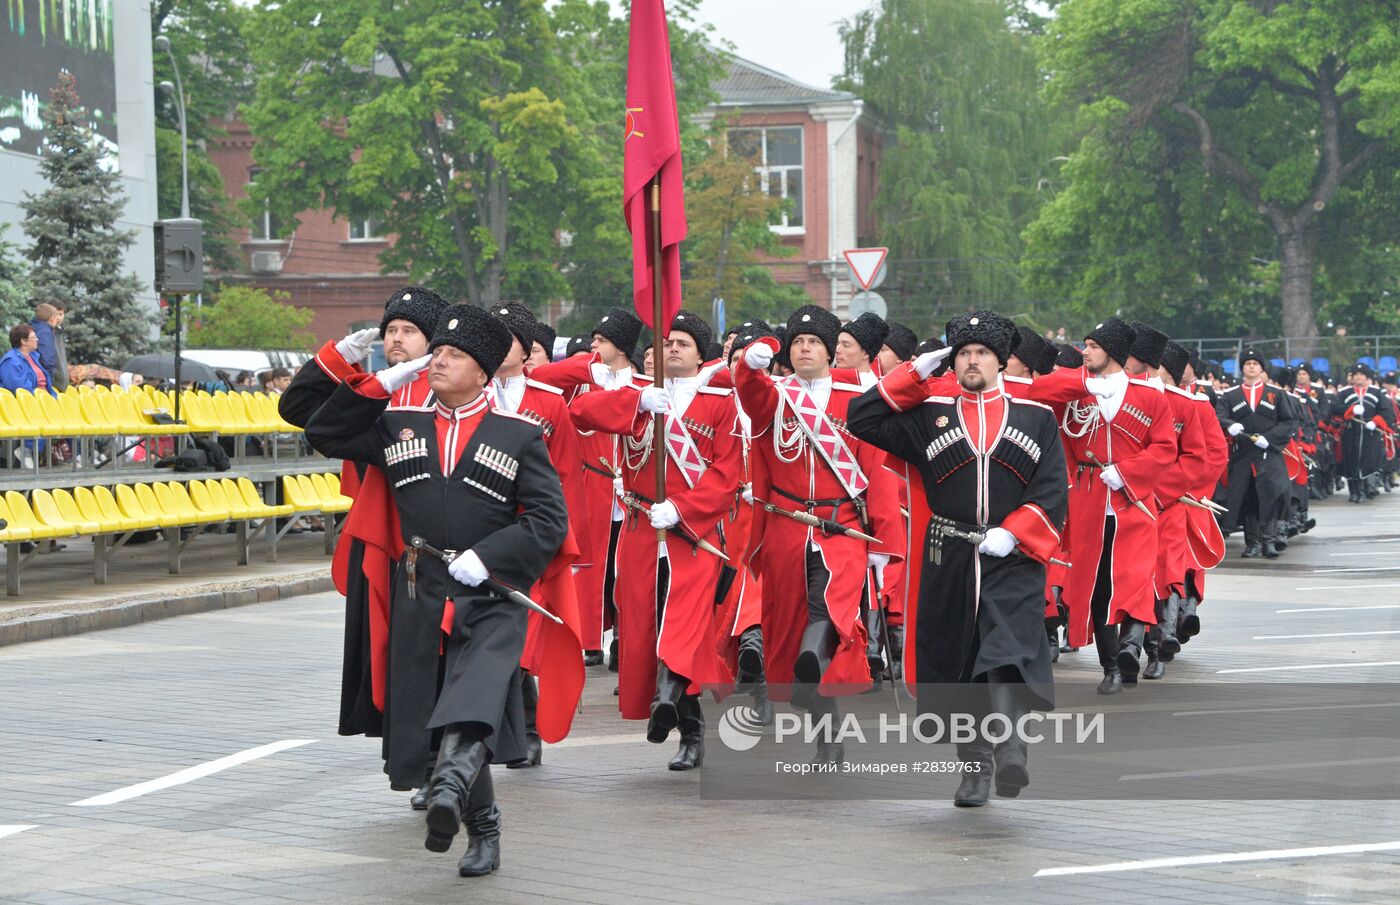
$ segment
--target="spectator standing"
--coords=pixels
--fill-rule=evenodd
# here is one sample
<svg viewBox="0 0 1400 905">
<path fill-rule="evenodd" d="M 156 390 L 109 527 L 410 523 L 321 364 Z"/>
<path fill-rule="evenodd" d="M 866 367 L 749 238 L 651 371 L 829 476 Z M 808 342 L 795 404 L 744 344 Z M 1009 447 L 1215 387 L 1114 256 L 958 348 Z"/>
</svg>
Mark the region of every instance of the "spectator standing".
<svg viewBox="0 0 1400 905">
<path fill-rule="evenodd" d="M 36 306 L 34 316 L 30 323 L 37 336 L 37 349 L 30 355 L 48 377 L 47 385 L 61 390 L 67 386 L 68 381 L 66 371 L 66 350 L 64 354 L 65 366 L 60 380 L 58 347 L 56 340 L 55 327 L 62 322 L 62 315 L 57 307 L 50 303 L 44 302 Z"/>
</svg>

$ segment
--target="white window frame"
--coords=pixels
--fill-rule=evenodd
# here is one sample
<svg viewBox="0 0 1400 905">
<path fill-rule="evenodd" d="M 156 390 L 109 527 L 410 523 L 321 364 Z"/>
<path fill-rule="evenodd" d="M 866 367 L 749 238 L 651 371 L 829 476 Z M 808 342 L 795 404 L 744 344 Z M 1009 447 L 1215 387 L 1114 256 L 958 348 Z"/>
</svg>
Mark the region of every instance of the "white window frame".
<svg viewBox="0 0 1400 905">
<path fill-rule="evenodd" d="M 276 236 L 272 228 L 273 215 L 270 209 L 270 201 L 265 201 L 263 209 L 256 219 L 249 223 L 249 241 L 253 243 L 276 244 L 285 243 L 290 240 L 290 236 L 285 238 Z M 250 168 L 247 186 L 251 188 L 255 183 L 259 168 Z M 260 228 L 254 229 L 255 224 Z"/>
<path fill-rule="evenodd" d="M 754 168 L 759 178 L 759 190 L 768 195 L 774 177 L 780 180 L 782 188 L 781 197 L 785 200 L 789 199 L 787 182 L 789 172 L 796 171 L 802 175 L 804 197 L 798 199 L 801 203 L 803 222 L 793 226 L 789 221 L 789 212 L 785 207 L 780 213 L 778 222 L 769 225 L 770 230 L 779 235 L 788 236 L 805 235 L 805 220 L 807 209 L 805 194 L 806 189 L 805 168 L 805 127 L 801 125 L 739 126 L 731 127 L 730 132 L 758 132 L 760 136 L 760 165 Z M 801 156 L 800 163 L 793 165 L 768 165 L 768 132 L 777 130 L 795 130 L 798 134 L 798 146 Z M 726 135 L 727 150 L 729 139 Z"/>
<path fill-rule="evenodd" d="M 365 217 L 352 220 L 347 224 L 347 241 L 352 243 L 367 242 L 384 242 L 384 237 L 379 231 L 383 226 L 372 217 Z M 357 224 L 361 229 L 363 235 L 356 237 L 354 233 Z"/>
</svg>

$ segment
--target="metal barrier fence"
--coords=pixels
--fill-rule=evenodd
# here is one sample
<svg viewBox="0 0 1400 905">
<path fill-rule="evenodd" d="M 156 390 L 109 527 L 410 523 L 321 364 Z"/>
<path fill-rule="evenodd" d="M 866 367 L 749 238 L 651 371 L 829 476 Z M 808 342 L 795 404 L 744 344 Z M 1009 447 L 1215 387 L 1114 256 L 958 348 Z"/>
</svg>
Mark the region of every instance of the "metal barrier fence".
<svg viewBox="0 0 1400 905">
<path fill-rule="evenodd" d="M 1379 371 L 1400 370 L 1400 334 L 1361 336 L 1283 337 L 1248 340 L 1230 337 L 1180 339 L 1176 341 L 1205 359 L 1221 362 L 1227 373 L 1233 373 L 1240 354 L 1246 349 L 1256 350 L 1266 355 L 1274 366 L 1306 364 L 1314 370 L 1340 375 L 1346 367 L 1358 363 L 1364 363 Z"/>
</svg>

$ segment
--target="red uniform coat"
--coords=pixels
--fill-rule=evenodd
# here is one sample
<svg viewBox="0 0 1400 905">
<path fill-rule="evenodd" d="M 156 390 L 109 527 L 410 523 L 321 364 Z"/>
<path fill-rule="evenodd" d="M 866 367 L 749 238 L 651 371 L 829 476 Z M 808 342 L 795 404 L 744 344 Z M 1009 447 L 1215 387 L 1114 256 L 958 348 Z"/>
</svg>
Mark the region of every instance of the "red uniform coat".
<svg viewBox="0 0 1400 905">
<path fill-rule="evenodd" d="M 1172 592 L 1185 597 L 1185 581 L 1189 552 L 1187 535 L 1189 510 L 1195 508 L 1179 501 L 1185 493 L 1194 496 L 1208 474 L 1212 477 L 1218 472 L 1211 472 L 1206 436 L 1206 428 L 1218 429 L 1218 420 L 1214 418 L 1205 426 L 1200 421 L 1204 412 L 1196 405 L 1192 395 L 1175 387 L 1163 388 L 1164 398 L 1170 412 L 1177 442 L 1177 457 L 1172 466 L 1164 471 L 1156 489 L 1160 511 L 1158 518 L 1158 542 L 1155 584 L 1157 599 L 1166 599 Z"/>
<path fill-rule="evenodd" d="M 629 513 L 620 536 L 616 556 L 618 580 L 615 586 L 619 628 L 619 707 L 625 719 L 648 719 L 655 690 L 658 659 L 676 674 L 690 679 L 689 693 L 698 693 L 703 685 L 729 684 L 733 679 L 719 655 L 718 639 L 725 627 L 717 624 L 714 596 L 722 561 L 714 555 L 695 549 L 673 531 L 667 533 L 666 550 L 670 571 L 666 600 L 658 602 L 656 592 L 659 551 L 656 533 L 643 513 Z M 730 510 L 743 468 L 732 391 L 701 388 L 679 416 L 707 467 L 692 487 L 673 459 L 666 459 L 666 496 L 678 509 L 684 534 L 720 546 L 719 522 Z M 622 478 L 626 491 L 649 501 L 655 496 L 657 447 L 651 438 L 655 417 L 639 410 L 641 391 L 651 383 L 639 376 L 631 387 L 579 396 L 570 411 L 579 428 L 622 436 Z"/>
<path fill-rule="evenodd" d="M 900 517 L 894 475 L 884 467 L 885 453 L 858 440 L 845 429 L 848 405 L 864 390 L 859 386 L 833 382 L 825 413 L 843 437 L 869 481 L 864 496 L 874 535 L 882 542 L 874 545 L 842 535 L 826 536 L 795 521 L 756 509 L 747 561 L 764 582 L 763 629 L 766 677 L 772 687 L 791 683 L 801 637 L 808 623 L 806 556 L 810 542 L 816 545 L 830 577 L 823 594 L 827 611 L 838 634 L 838 647 L 822 679 L 823 693 L 847 693 L 870 687 L 871 679 L 866 654 L 867 635 L 859 614 L 866 577 L 867 551 L 889 554 L 893 560 L 903 559 L 903 521 Z M 778 487 L 803 499 L 841 499 L 848 495 L 835 473 L 805 439 L 791 410 L 781 401 L 778 386 L 765 371 L 754 371 L 741 357 L 734 379 L 743 409 L 752 418 L 755 504 L 766 502 L 789 510 L 803 506 L 775 492 Z M 817 514 L 861 531 L 857 509 L 849 500 L 836 507 L 818 507 Z M 777 339 L 759 339 L 777 352 Z"/>
<path fill-rule="evenodd" d="M 1187 594 L 1203 602 L 1206 571 L 1218 564 L 1224 556 L 1225 542 L 1217 518 L 1210 511 L 1189 506 L 1185 513 L 1189 535 L 1185 553 L 1186 558 Z M 1193 394 L 1191 398 L 1196 409 L 1206 450 L 1205 462 L 1197 483 L 1191 489 L 1192 495 L 1199 500 L 1211 499 L 1228 468 L 1229 444 L 1224 432 L 1220 427 L 1214 404 L 1203 394 Z"/>
<path fill-rule="evenodd" d="M 1176 459 L 1176 439 L 1170 413 L 1161 392 L 1148 385 L 1129 381 L 1122 405 L 1110 424 L 1102 419 L 1096 398 L 1087 392 L 1085 380 L 1090 375 L 1082 368 L 1061 370 L 1034 381 L 1031 398 L 1052 405 L 1061 421 L 1070 476 L 1069 513 L 1066 534 L 1074 568 L 1069 570 L 1063 597 L 1069 608 L 1069 643 L 1076 647 L 1086 647 L 1092 637 L 1091 601 L 1094 595 L 1109 506 L 1117 519 L 1112 551 L 1111 597 L 1106 620 L 1115 625 L 1127 617 L 1155 625 L 1154 556 L 1142 554 L 1157 549 L 1155 486 L 1160 476 Z M 1122 491 L 1110 491 L 1100 478 L 1097 463 L 1117 466 L 1124 483 Z M 1149 510 L 1145 513 L 1135 504 L 1141 503 Z"/>
</svg>

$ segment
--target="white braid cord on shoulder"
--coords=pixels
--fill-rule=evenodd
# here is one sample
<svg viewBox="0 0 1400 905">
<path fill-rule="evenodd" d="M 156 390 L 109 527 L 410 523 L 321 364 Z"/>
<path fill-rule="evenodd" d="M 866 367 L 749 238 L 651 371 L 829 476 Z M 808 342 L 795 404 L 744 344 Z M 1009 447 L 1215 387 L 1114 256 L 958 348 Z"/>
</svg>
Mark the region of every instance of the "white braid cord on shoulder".
<svg viewBox="0 0 1400 905">
<path fill-rule="evenodd" d="M 1087 407 L 1081 407 L 1077 400 L 1067 405 L 1061 422 L 1061 426 L 1065 434 L 1070 438 L 1079 439 L 1098 427 L 1101 417 L 1099 406 L 1095 403 Z"/>
<path fill-rule="evenodd" d="M 806 438 L 799 424 L 795 424 L 787 434 L 783 433 L 784 410 L 787 403 L 785 395 L 779 390 L 773 430 L 773 440 L 775 455 L 783 463 L 792 463 L 802 456 L 806 443 Z"/>
<path fill-rule="evenodd" d="M 624 437 L 625 445 L 623 452 L 624 464 L 633 473 L 638 472 L 642 469 L 650 457 L 655 425 L 655 418 L 648 419 L 642 437 L 638 439 L 628 435 Z"/>
</svg>

